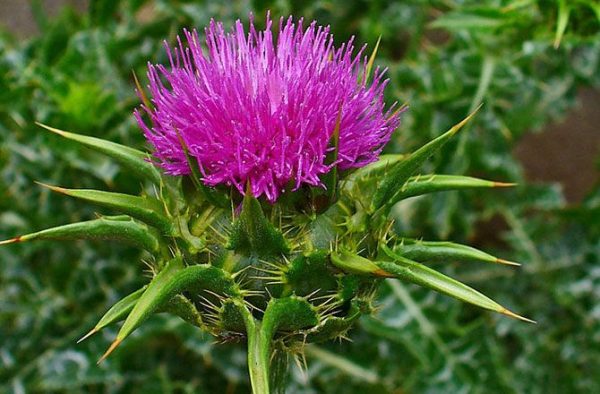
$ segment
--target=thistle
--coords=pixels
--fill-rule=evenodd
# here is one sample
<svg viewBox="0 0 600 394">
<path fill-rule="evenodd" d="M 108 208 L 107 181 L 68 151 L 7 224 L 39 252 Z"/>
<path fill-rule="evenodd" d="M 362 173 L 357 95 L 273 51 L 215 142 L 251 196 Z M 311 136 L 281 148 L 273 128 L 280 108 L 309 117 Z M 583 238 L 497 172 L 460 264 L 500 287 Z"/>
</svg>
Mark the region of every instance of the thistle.
<svg viewBox="0 0 600 394">
<path fill-rule="evenodd" d="M 445 260 L 514 264 L 465 245 L 410 239 L 394 233 L 389 211 L 396 203 L 411 197 L 440 191 L 502 187 L 508 184 L 462 176 L 419 174 L 419 167 L 466 124 L 473 114 L 409 155 L 381 155 L 381 151 L 400 122 L 403 107 L 384 109 L 385 70 L 373 67 L 377 46 L 368 59 L 360 49 L 355 55 L 352 40 L 336 49 L 328 29 L 313 23 L 304 29 L 302 21 L 280 20 L 277 37 L 272 34 L 272 22 L 268 17 L 265 30 L 257 31 L 251 21 L 247 34 L 239 20 L 228 34 L 220 23 L 210 22 L 203 46 L 197 33 L 185 31 L 174 50 L 166 46 L 171 65 L 148 65 L 150 99 L 137 83 L 142 104 L 134 114 L 153 150 L 152 155 L 115 143 L 46 126 L 42 127 L 108 156 L 154 187 L 155 194 L 137 196 L 97 190 L 69 189 L 45 185 L 56 192 L 91 202 L 122 214 L 52 228 L 6 240 L 2 244 L 49 239 L 77 239 L 116 240 L 131 243 L 150 252 L 153 277 L 148 284 L 115 304 L 82 340 L 110 325 L 124 320 L 116 338 L 100 361 L 104 359 L 153 313 L 171 313 L 225 341 L 236 337 L 247 341 L 249 373 L 254 393 L 266 393 L 282 383 L 269 373 L 274 360 L 287 360 L 288 354 L 301 355 L 304 344 L 344 337 L 361 315 L 373 313 L 375 292 L 382 279 L 398 279 L 419 285 L 491 311 L 526 320 L 473 289 L 427 266 L 428 261 Z"/>
</svg>

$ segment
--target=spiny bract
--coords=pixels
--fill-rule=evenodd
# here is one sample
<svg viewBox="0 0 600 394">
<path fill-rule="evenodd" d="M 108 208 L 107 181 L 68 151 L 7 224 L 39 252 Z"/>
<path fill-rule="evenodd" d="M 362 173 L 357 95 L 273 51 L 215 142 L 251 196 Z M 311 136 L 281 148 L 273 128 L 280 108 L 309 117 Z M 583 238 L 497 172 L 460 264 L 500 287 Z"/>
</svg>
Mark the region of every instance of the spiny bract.
<svg viewBox="0 0 600 394">
<path fill-rule="evenodd" d="M 155 129 L 144 128 L 164 169 L 183 176 L 163 175 L 146 153 L 119 144 L 43 126 L 49 130 L 109 156 L 146 181 L 155 185 L 156 196 L 138 196 L 95 190 L 78 190 L 49 186 L 52 190 L 120 212 L 122 216 L 103 216 L 93 220 L 61 226 L 14 238 L 2 244 L 41 239 L 76 239 L 119 240 L 139 246 L 152 254 L 153 277 L 148 285 L 122 299 L 109 310 L 86 337 L 113 323 L 124 320 L 122 327 L 103 359 L 154 312 L 169 312 L 225 341 L 234 338 L 246 338 L 251 382 L 255 393 L 269 393 L 269 367 L 273 354 L 299 353 L 305 343 L 343 337 L 361 315 L 372 313 L 374 292 L 382 279 L 395 278 L 417 284 L 489 310 L 521 318 L 479 292 L 423 264 L 435 260 L 459 260 L 512 264 L 470 247 L 447 242 L 430 242 L 405 238 L 393 233 L 389 212 L 402 199 L 434 192 L 473 188 L 489 188 L 509 185 L 469 177 L 446 175 L 416 175 L 422 163 L 445 144 L 471 117 L 409 155 L 386 155 L 373 162 L 398 119 L 398 111 L 383 117 L 381 73 L 376 72 L 375 81 L 367 88 L 373 57 L 366 62 L 351 60 L 349 49 L 336 51 L 326 37 L 326 31 L 311 24 L 306 32 L 285 30 L 294 28 L 289 21 L 279 34 L 297 53 L 303 51 L 293 45 L 316 45 L 327 49 L 320 55 L 329 56 L 327 62 L 340 62 L 348 73 L 341 79 L 354 79 L 354 88 L 343 88 L 324 113 L 299 114 L 303 117 L 318 116 L 323 120 L 319 143 L 301 142 L 300 147 L 321 145 L 314 162 L 314 179 L 309 181 L 297 167 L 282 178 L 271 174 L 276 189 L 253 186 L 264 173 L 257 171 L 221 174 L 232 182 L 206 181 L 221 170 L 210 162 L 217 147 L 192 144 L 195 137 L 208 135 L 214 130 L 204 130 L 202 120 L 185 129 L 185 106 L 193 103 L 160 84 L 155 67 L 149 69 L 154 107 L 138 85 L 139 92 Z M 219 48 L 226 48 L 230 57 L 237 59 L 242 47 L 256 49 L 268 36 L 269 28 L 260 34 L 252 30 L 247 42 L 240 33 L 235 47 L 219 26 L 212 23 L 207 36 L 217 44 L 209 48 L 214 63 Z M 179 78 L 190 78 L 201 70 L 216 72 L 199 52 L 190 54 L 181 46 L 177 56 L 184 64 L 173 63 L 171 73 L 160 67 L 175 92 Z M 206 85 L 188 87 L 194 99 L 214 85 L 199 79 L 187 83 Z M 343 111 L 358 109 L 335 100 L 363 100 L 359 115 Z M 350 152 L 360 133 L 376 133 L 364 138 L 361 152 Z M 242 125 L 236 125 L 235 137 L 256 136 Z M 246 117 L 272 116 L 267 103 L 247 104 L 267 105 L 260 114 L 250 113 Z M 278 90 L 287 87 L 283 80 L 294 78 L 284 73 L 276 81 Z M 294 71 L 292 55 L 277 55 Z M 239 159 L 228 147 L 223 154 L 226 161 Z M 291 133 L 287 126 L 260 132 Z M 268 55 L 257 53 L 255 61 L 275 60 Z M 293 155 L 288 166 L 300 165 L 303 159 Z M 241 143 L 245 149 L 259 146 L 262 141 Z M 247 60 L 240 55 L 239 65 L 248 71 Z M 227 117 L 214 108 L 210 116 Z M 187 34 L 192 46 L 198 36 Z M 316 130 L 307 126 L 306 139 Z M 255 78 L 238 72 L 238 78 Z M 212 150 L 207 159 L 201 151 Z M 260 85 L 257 90 L 273 88 Z"/>
</svg>

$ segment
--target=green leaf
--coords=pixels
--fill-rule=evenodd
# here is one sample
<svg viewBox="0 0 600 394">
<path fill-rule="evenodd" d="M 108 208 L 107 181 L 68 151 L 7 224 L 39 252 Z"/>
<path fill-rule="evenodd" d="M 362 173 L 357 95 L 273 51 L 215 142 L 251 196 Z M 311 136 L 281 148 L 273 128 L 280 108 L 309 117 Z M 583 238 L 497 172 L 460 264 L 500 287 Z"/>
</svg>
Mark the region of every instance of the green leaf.
<svg viewBox="0 0 600 394">
<path fill-rule="evenodd" d="M 103 206 L 118 210 L 157 228 L 164 234 L 172 234 L 173 230 L 173 224 L 166 215 L 164 207 L 159 200 L 145 196 L 135 196 L 126 194 L 87 189 L 68 189 L 60 187 L 37 183 L 56 192 L 87 201 Z"/>
<path fill-rule="evenodd" d="M 445 133 L 420 148 L 416 151 L 412 153 L 405 159 L 395 164 L 385 173 L 376 190 L 373 198 L 372 209 L 374 210 L 380 208 L 389 201 L 394 199 L 396 194 L 400 192 L 402 186 L 415 171 L 434 153 L 444 145 L 472 118 L 477 111 L 476 110 L 459 123 L 454 126 Z"/>
<path fill-rule="evenodd" d="M 566 30 L 569 20 L 571 8 L 568 4 L 566 0 L 558 0 L 558 16 L 556 24 L 556 28 L 554 42 L 554 48 L 558 48 L 560 45 L 563 36 Z"/>
<path fill-rule="evenodd" d="M 234 225 L 233 231 L 230 238 L 229 247 L 234 250 L 248 255 L 254 253 L 260 256 L 270 256 L 284 254 L 288 252 L 289 248 L 281 232 L 275 228 L 265 215 L 259 201 L 254 197 L 248 187 L 242 203 L 242 210 Z"/>
<path fill-rule="evenodd" d="M 161 183 L 160 173 L 154 165 L 148 161 L 149 154 L 120 144 L 98 138 L 72 133 L 51 127 L 40 123 L 35 123 L 50 131 L 63 137 L 80 143 L 98 152 L 106 155 L 114 159 L 119 163 L 135 173 L 139 178 L 147 179 L 157 185 Z"/>
<path fill-rule="evenodd" d="M 396 278 L 423 286 L 470 304 L 492 311 L 529 322 L 533 321 L 518 315 L 512 312 L 476 290 L 458 281 L 436 271 L 424 265 L 408 259 L 396 253 L 383 244 L 382 250 L 393 262 L 383 261 L 376 261 L 378 267 Z"/>
<path fill-rule="evenodd" d="M 158 236 L 155 231 L 144 224 L 137 222 L 128 216 L 104 216 L 98 219 L 59 226 L 28 234 L 19 236 L 5 241 L 0 241 L 0 245 L 6 244 L 23 242 L 35 240 L 71 240 L 80 239 L 103 240 L 114 240 L 127 242 L 145 249 L 151 252 L 156 252 L 159 248 L 160 244 Z"/>
<path fill-rule="evenodd" d="M 428 25 L 432 28 L 441 28 L 446 29 L 452 32 L 462 32 L 469 30 L 480 33 L 492 31 L 518 22 L 518 18 L 513 17 L 516 14 L 509 12 L 504 12 L 498 7 L 461 7 L 463 8 L 443 14 Z"/>
<path fill-rule="evenodd" d="M 225 277 L 224 271 L 207 264 L 185 267 L 180 257 L 176 257 L 168 262 L 164 268 L 152 280 L 127 317 L 116 338 L 104 355 L 100 358 L 99 362 L 105 359 L 113 350 L 154 312 L 166 306 L 175 295 L 189 289 L 198 292 L 205 289 L 219 291 L 235 297 L 237 291 L 231 278 Z"/>
<path fill-rule="evenodd" d="M 104 314 L 100 320 L 94 327 L 94 328 L 76 342 L 79 343 L 88 338 L 92 335 L 98 332 L 105 327 L 113 323 L 124 319 L 131 311 L 145 290 L 147 286 L 144 286 L 120 300 L 115 304 Z"/>
<path fill-rule="evenodd" d="M 442 175 L 433 174 L 431 175 L 420 175 L 408 178 L 408 180 L 389 202 L 384 205 L 389 209 L 397 202 L 407 198 L 437 192 L 467 189 L 506 187 L 514 186 L 515 184 L 490 181 L 466 176 Z"/>
<path fill-rule="evenodd" d="M 419 262 L 440 261 L 469 261 L 478 262 L 497 263 L 516 266 L 520 264 L 501 259 L 472 247 L 465 245 L 449 242 L 443 242 L 425 241 L 403 238 L 393 247 L 393 251 L 402 257 Z"/>
</svg>

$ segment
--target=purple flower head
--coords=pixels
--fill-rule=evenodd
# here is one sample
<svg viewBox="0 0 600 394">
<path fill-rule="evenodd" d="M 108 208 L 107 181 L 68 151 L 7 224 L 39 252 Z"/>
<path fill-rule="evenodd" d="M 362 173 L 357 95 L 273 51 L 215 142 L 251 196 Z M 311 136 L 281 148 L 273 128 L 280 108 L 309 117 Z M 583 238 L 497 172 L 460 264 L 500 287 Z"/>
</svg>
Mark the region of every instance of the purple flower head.
<svg viewBox="0 0 600 394">
<path fill-rule="evenodd" d="M 361 167 L 375 160 L 399 123 L 399 113 L 384 110 L 383 92 L 388 80 L 383 80 L 384 70 L 375 69 L 371 82 L 365 82 L 366 59 L 362 49 L 353 56 L 353 39 L 336 49 L 328 27 L 319 26 L 314 22 L 304 29 L 302 21 L 280 20 L 278 34 L 272 33 L 272 22 L 268 16 L 265 30 L 257 31 L 251 21 L 248 33 L 239 20 L 230 32 L 225 31 L 222 24 L 212 21 L 205 31 L 205 41 L 202 45 L 197 32 L 184 31 L 186 47 L 178 37 L 178 44 L 172 51 L 167 45 L 170 67 L 149 64 L 149 87 L 154 108 L 142 107 L 151 119 L 151 128 L 144 124 L 140 110 L 135 112 L 137 121 L 154 148 L 154 156 L 167 174 L 180 175 L 191 173 L 181 141 L 185 143 L 190 156 L 197 160 L 205 184 L 212 186 L 220 184 L 233 185 L 243 194 L 248 183 L 255 197 L 263 195 L 273 203 L 289 184 L 297 188 L 304 184 L 322 187 L 320 176 L 328 172 L 336 165 L 342 170 Z M 338 154 L 336 163 L 331 163 L 332 138 L 340 113 Z"/>
</svg>

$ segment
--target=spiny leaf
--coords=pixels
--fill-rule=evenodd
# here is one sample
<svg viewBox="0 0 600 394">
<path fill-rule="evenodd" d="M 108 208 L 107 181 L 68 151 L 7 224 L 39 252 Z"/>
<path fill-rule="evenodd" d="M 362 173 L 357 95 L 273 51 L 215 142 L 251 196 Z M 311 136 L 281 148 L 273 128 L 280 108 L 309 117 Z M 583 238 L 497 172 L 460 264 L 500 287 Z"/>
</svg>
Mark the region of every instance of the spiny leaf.
<svg viewBox="0 0 600 394">
<path fill-rule="evenodd" d="M 161 179 L 160 174 L 154 165 L 147 161 L 149 155 L 141 151 L 116 143 L 98 138 L 72 133 L 58 129 L 36 122 L 37 125 L 65 138 L 78 142 L 96 151 L 111 157 L 141 178 L 149 180 L 155 184 L 161 184 Z"/>
<path fill-rule="evenodd" d="M 484 188 L 507 187 L 513 186 L 515 184 L 490 181 L 466 176 L 443 175 L 431 174 L 433 175 L 416 176 L 410 177 L 406 183 L 402 187 L 394 196 L 391 200 L 385 203 L 386 207 L 390 208 L 397 202 L 410 197 L 422 195 L 430 193 L 455 190 Z"/>
<path fill-rule="evenodd" d="M 382 270 L 375 262 L 353 253 L 344 250 L 331 253 L 331 263 L 345 272 L 365 275 L 373 275 L 383 277 L 392 277 L 394 276 Z"/>
<path fill-rule="evenodd" d="M 133 308 L 145 290 L 147 286 L 144 286 L 120 300 L 107 311 L 93 329 L 76 342 L 79 343 L 98 332 L 105 327 L 113 323 L 124 319 Z"/>
<path fill-rule="evenodd" d="M 380 268 L 396 278 L 423 286 L 476 306 L 528 322 L 535 323 L 534 321 L 518 315 L 507 309 L 481 293 L 466 285 L 458 281 L 436 271 L 426 266 L 403 257 L 399 255 L 383 244 L 382 250 L 393 262 L 385 261 L 377 261 L 376 263 Z"/>
<path fill-rule="evenodd" d="M 386 173 L 376 190 L 373 198 L 372 209 L 374 210 L 379 208 L 389 201 L 395 198 L 395 194 L 398 193 L 402 186 L 415 171 L 434 153 L 449 141 L 474 115 L 478 109 L 477 109 L 463 120 L 445 133 L 420 148 L 416 151 L 412 153 L 405 159 L 395 164 Z"/>
<path fill-rule="evenodd" d="M 469 246 L 450 242 L 442 242 L 424 241 L 405 238 L 399 241 L 393 248 L 394 252 L 408 259 L 420 262 L 437 261 L 468 261 L 494 263 L 519 266 L 520 264 L 501 259 Z"/>
<path fill-rule="evenodd" d="M 282 234 L 265 216 L 259 201 L 253 196 L 249 187 L 248 187 L 242 203 L 242 210 L 234 225 L 233 231 L 230 240 L 230 248 L 244 254 L 250 254 L 254 253 L 260 256 L 270 256 L 287 253 L 289 248 Z"/>
<path fill-rule="evenodd" d="M 125 194 L 88 189 L 68 189 L 60 187 L 48 185 L 38 182 L 37 183 L 56 192 L 95 203 L 99 205 L 118 210 L 159 229 L 165 234 L 171 234 L 173 227 L 172 223 L 165 214 L 163 206 L 159 200 L 145 196 L 142 197 Z"/>
<path fill-rule="evenodd" d="M 5 241 L 0 241 L 0 245 L 14 243 L 36 240 L 71 240 L 80 239 L 103 240 L 116 240 L 130 243 L 143 248 L 151 252 L 156 252 L 159 248 L 159 242 L 158 235 L 154 230 L 143 224 L 135 221 L 130 216 L 105 216 L 98 219 L 59 226 L 28 234 L 19 236 Z"/>
<path fill-rule="evenodd" d="M 204 289 L 215 290 L 222 289 L 231 296 L 237 295 L 232 280 L 224 277 L 224 271 L 209 265 L 196 265 L 185 267 L 181 258 L 177 257 L 169 261 L 150 283 L 127 317 L 115 340 L 98 362 L 103 360 L 129 335 L 153 313 L 163 307 L 177 294 L 190 289 L 199 292 Z"/>
</svg>

